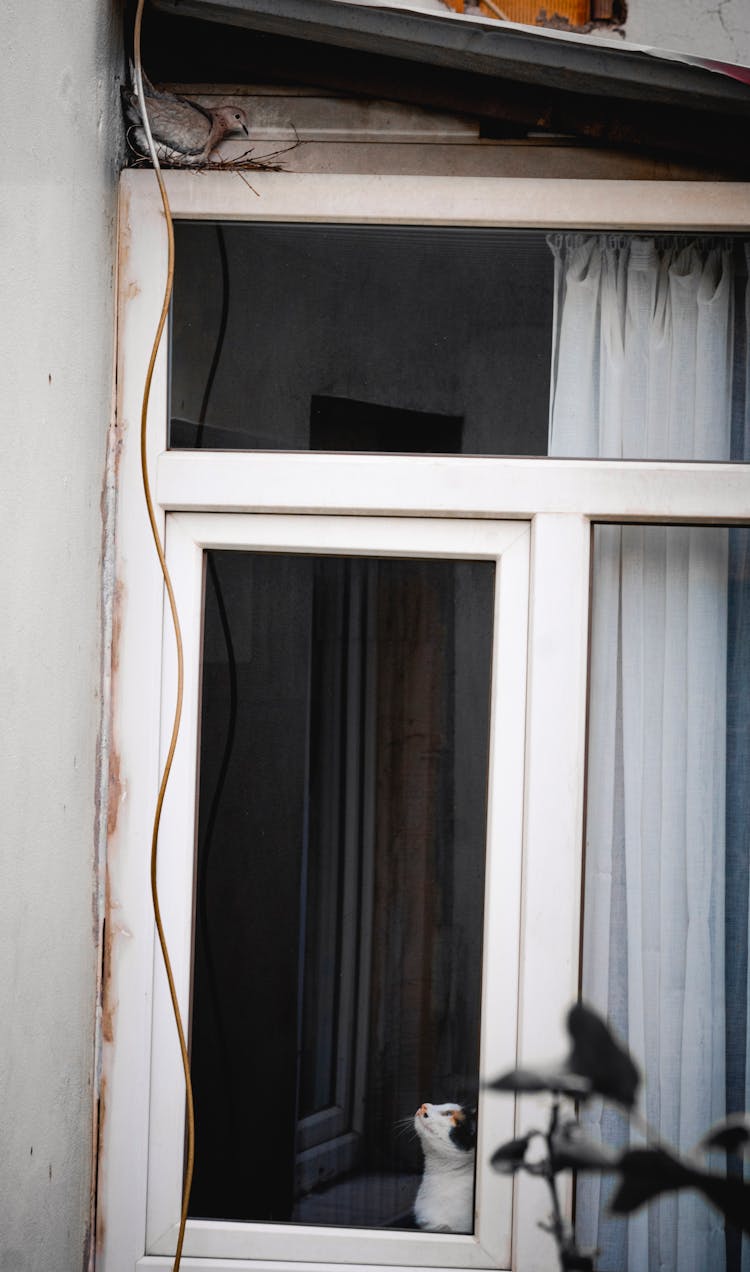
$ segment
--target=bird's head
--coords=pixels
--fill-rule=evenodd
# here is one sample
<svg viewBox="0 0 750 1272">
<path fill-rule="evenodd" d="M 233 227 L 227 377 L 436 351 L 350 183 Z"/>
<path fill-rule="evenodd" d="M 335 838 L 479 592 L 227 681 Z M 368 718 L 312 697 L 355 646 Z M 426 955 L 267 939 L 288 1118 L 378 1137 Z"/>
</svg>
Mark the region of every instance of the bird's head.
<svg viewBox="0 0 750 1272">
<path fill-rule="evenodd" d="M 211 112 L 214 118 L 223 125 L 225 135 L 233 133 L 242 133 L 246 136 L 249 136 L 248 120 L 245 112 L 242 108 L 233 106 L 222 106 L 215 109 Z"/>
</svg>

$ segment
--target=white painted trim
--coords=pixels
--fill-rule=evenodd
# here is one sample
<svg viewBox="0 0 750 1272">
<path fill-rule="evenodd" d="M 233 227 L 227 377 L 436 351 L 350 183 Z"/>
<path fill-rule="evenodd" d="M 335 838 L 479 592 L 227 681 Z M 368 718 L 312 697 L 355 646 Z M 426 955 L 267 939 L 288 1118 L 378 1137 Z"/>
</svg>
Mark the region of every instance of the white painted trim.
<svg viewBox="0 0 750 1272">
<path fill-rule="evenodd" d="M 314 1267 L 317 1262 L 330 1270 L 353 1264 L 364 1265 L 373 1272 L 392 1272 L 393 1267 L 407 1266 L 412 1269 L 441 1268 L 448 1272 L 501 1272 L 509 1266 L 495 1260 L 476 1237 L 439 1233 L 379 1230 L 351 1228 L 336 1230 L 332 1228 L 300 1225 L 236 1224 L 214 1221 L 190 1220 L 187 1226 L 184 1246 L 187 1256 L 202 1259 L 228 1259 L 240 1261 L 236 1266 L 255 1269 L 266 1260 L 277 1264 L 280 1256 L 307 1254 Z M 175 1224 L 149 1253 L 156 1254 L 173 1254 L 178 1229 Z M 309 1267 L 306 1258 L 299 1266 Z"/>
<path fill-rule="evenodd" d="M 584 517 L 541 515 L 533 523 L 532 544 L 528 706 L 526 739 L 525 836 L 523 873 L 519 999 L 519 1056 L 521 1064 L 548 1063 L 567 1054 L 568 1044 L 562 1014 L 578 995 L 588 634 L 590 525 Z M 538 1227 L 549 1218 L 550 1199 L 541 1181 L 521 1175 L 518 1180 L 514 1222 L 514 1268 L 524 1271 L 554 1266 L 554 1241 Z M 524 1098 L 517 1102 L 517 1134 L 526 1133 L 531 1127 L 546 1128 L 549 1100 Z"/>
<path fill-rule="evenodd" d="M 493 707 L 491 720 L 484 946 L 494 951 L 494 957 L 485 957 L 482 1002 L 482 1044 L 479 1069 L 485 1081 L 517 1065 L 518 999 L 520 960 L 522 854 L 514 846 L 523 842 L 524 815 L 525 749 L 516 740 L 524 736 L 527 702 L 528 608 L 531 535 L 527 532 L 506 551 L 500 561 L 496 592 L 495 638 L 493 652 Z M 514 1100 L 481 1093 L 479 1105 L 477 1161 L 485 1167 L 477 1172 L 477 1213 L 492 1215 L 498 1194 L 512 1201 L 514 1190 L 511 1179 L 493 1174 L 487 1166 L 493 1150 L 515 1136 Z M 512 1229 L 502 1256 L 503 1266 L 515 1266 Z M 518 621 L 509 624 L 502 616 L 516 608 Z"/>
<path fill-rule="evenodd" d="M 164 510 L 288 512 L 461 517 L 529 518 L 537 513 L 588 515 L 592 520 L 641 521 L 747 521 L 750 516 L 750 465 L 419 455 L 344 455 L 290 452 L 223 452 L 165 451 L 158 459 L 157 496 Z"/>
<path fill-rule="evenodd" d="M 331 1272 L 331 1264 L 318 1262 L 258 1259 L 222 1259 L 183 1256 L 181 1263 L 182 1272 L 252 1272 Z M 414 1264 L 392 1264 L 382 1268 L 358 1262 L 336 1264 L 336 1272 L 414 1272 Z M 172 1272 L 173 1261 L 170 1256 L 151 1255 L 140 1258 L 135 1266 L 135 1272 Z M 441 1264 L 422 1268 L 420 1272 L 461 1272 L 463 1270 Z M 497 1272 L 510 1272 L 510 1269 L 498 1269 Z M 463 1272 L 472 1272 L 467 1267 Z"/>
<path fill-rule="evenodd" d="M 115 467 L 118 472 L 115 603 L 113 626 L 113 706 L 108 828 L 102 1066 L 97 1214 L 96 1265 L 100 1272 L 130 1272 L 144 1250 L 149 1086 L 153 925 L 148 880 L 152 814 L 159 778 L 159 731 L 161 688 L 162 584 L 146 514 L 140 474 L 139 437 L 141 391 L 166 274 L 161 219 L 152 200 L 139 209 L 139 235 L 131 235 L 126 201 L 121 202 L 119 232 L 120 268 L 119 327 L 120 338 Z M 166 386 L 164 358 L 160 355 L 155 374 L 156 402 L 148 451 L 151 470 L 164 442 L 163 423 Z M 163 532 L 164 518 L 157 508 L 157 520 Z M 125 358 L 129 375 L 122 373 Z"/>
<path fill-rule="evenodd" d="M 164 174 L 174 216 L 183 218 L 280 221 L 329 221 L 339 223 L 359 223 L 528 227 L 641 230 L 650 229 L 741 231 L 750 224 L 750 195 L 747 183 L 724 183 L 516 178 L 316 174 L 251 172 L 252 190 L 238 172 L 191 173 L 171 170 Z M 159 199 L 150 171 L 127 170 L 122 173 L 123 190 L 141 204 Z"/>
<path fill-rule="evenodd" d="M 189 1007 L 193 890 L 204 548 L 490 560 L 497 561 L 492 697 L 490 798 L 488 812 L 483 1006 L 482 1073 L 494 1074 L 515 1061 L 523 804 L 523 777 L 529 553 L 530 532 L 528 523 L 454 520 L 175 514 L 168 521 L 167 556 L 181 619 L 186 671 L 182 730 L 163 811 L 159 866 L 162 913 L 178 993 L 185 1018 Z M 331 1266 L 353 1260 L 384 1268 L 407 1262 L 414 1267 L 509 1268 L 513 1193 L 507 1181 L 488 1170 L 489 1149 L 513 1135 L 513 1103 L 480 1095 L 480 1138 L 475 1236 L 305 1226 L 191 1221 L 185 1235 L 186 1256 L 272 1259 L 299 1252 Z M 154 968 L 148 1205 L 146 1248 L 150 1254 L 171 1253 L 175 1246 L 182 1183 L 185 1109 L 180 1059 L 161 960 L 157 956 Z M 170 632 L 164 634 L 164 701 L 174 700 L 176 658 Z M 162 752 L 168 748 L 171 720 L 165 707 L 162 730 Z"/>
<path fill-rule="evenodd" d="M 528 535 L 528 525 L 475 520 L 388 518 L 355 518 L 332 516 L 307 517 L 275 515 L 184 513 L 169 517 L 170 535 L 174 526 L 202 549 L 297 551 L 306 554 L 330 553 L 334 554 L 487 559 L 497 559 L 517 540 Z"/>
<path fill-rule="evenodd" d="M 195 828 L 203 592 L 203 551 L 191 534 L 185 517 L 170 517 L 167 526 L 166 552 L 181 624 L 185 667 L 182 723 L 171 774 L 164 801 L 159 843 L 158 880 L 162 919 L 184 1026 L 189 1021 L 193 912 Z M 185 1132 L 185 1097 L 182 1063 L 162 957 L 157 948 L 154 955 L 153 986 L 146 1249 L 159 1249 L 159 1237 L 172 1228 L 175 1204 L 179 1220 L 184 1162 Z M 172 723 L 168 705 L 174 702 L 176 690 L 176 650 L 173 635 L 165 623 L 162 664 L 164 710 L 161 725 L 161 763 L 168 750 Z M 165 1158 L 172 1170 L 165 1169 Z"/>
</svg>

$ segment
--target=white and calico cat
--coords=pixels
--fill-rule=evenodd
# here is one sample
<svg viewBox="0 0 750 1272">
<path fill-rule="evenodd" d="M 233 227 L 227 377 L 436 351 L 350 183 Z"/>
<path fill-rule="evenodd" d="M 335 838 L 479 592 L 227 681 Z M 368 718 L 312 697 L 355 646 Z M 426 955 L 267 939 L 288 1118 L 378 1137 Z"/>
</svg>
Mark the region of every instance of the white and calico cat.
<svg viewBox="0 0 750 1272">
<path fill-rule="evenodd" d="M 476 1134 L 476 1112 L 454 1103 L 433 1104 L 424 1102 L 414 1116 L 414 1125 L 424 1153 L 424 1172 L 414 1205 L 414 1214 L 419 1228 L 456 1233 L 473 1232 L 474 1169 Z"/>
</svg>

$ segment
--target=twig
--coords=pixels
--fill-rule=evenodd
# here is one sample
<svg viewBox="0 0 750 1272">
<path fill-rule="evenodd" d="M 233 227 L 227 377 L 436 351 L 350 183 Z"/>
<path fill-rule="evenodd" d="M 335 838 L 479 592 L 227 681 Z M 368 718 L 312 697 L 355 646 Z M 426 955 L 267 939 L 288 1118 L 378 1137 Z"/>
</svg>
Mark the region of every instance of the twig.
<svg viewBox="0 0 750 1272">
<path fill-rule="evenodd" d="M 559 1101 L 555 1100 L 552 1105 L 549 1126 L 545 1137 L 547 1145 L 547 1157 L 543 1174 L 550 1192 L 553 1210 L 551 1230 L 557 1244 L 560 1263 L 560 1268 L 565 1272 L 565 1253 L 569 1240 L 562 1214 L 557 1190 L 553 1159 L 554 1154 L 553 1143 L 553 1137 L 557 1128 L 559 1113 Z"/>
<path fill-rule="evenodd" d="M 160 165 L 164 168 L 191 170 L 195 172 L 216 171 L 234 171 L 255 170 L 279 172 L 284 170 L 281 165 L 273 161 L 295 149 L 302 144 L 294 128 L 296 140 L 288 146 L 282 147 L 256 158 L 251 157 L 254 149 L 250 148 L 234 158 L 210 160 L 200 164 L 191 163 L 188 159 L 181 159 L 174 155 L 160 156 Z M 131 152 L 135 157 L 134 167 L 142 167 L 151 163 L 150 155 L 143 153 L 135 144 L 131 136 L 137 125 L 131 125 L 126 132 L 126 142 Z"/>
</svg>

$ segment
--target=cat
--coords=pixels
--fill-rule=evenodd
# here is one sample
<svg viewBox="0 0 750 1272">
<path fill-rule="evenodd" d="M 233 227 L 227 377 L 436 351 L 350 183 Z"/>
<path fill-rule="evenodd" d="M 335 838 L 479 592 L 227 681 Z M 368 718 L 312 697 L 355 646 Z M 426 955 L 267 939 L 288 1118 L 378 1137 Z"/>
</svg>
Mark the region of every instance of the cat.
<svg viewBox="0 0 750 1272">
<path fill-rule="evenodd" d="M 424 1168 L 422 1180 L 414 1204 L 414 1213 L 418 1227 L 426 1230 L 459 1233 L 473 1233 L 474 1168 L 476 1136 L 476 1111 L 454 1103 L 433 1104 L 424 1102 L 414 1115 L 414 1126 L 424 1154 Z"/>
</svg>

